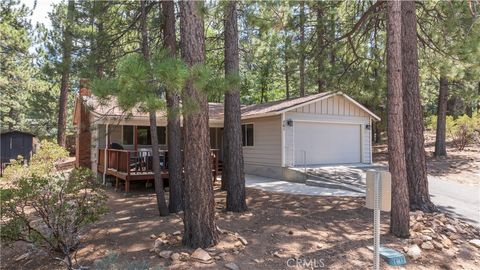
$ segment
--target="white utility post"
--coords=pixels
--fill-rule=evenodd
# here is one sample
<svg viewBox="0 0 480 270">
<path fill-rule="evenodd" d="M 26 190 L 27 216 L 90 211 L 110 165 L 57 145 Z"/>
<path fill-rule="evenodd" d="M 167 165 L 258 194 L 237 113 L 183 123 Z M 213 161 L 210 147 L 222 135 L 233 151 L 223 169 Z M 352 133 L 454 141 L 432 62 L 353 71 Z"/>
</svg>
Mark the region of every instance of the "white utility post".
<svg viewBox="0 0 480 270">
<path fill-rule="evenodd" d="M 367 186 L 366 205 L 367 208 L 373 209 L 374 213 L 374 244 L 373 248 L 374 252 L 374 261 L 373 270 L 380 270 L 380 215 L 381 211 L 387 211 L 387 212 L 391 210 L 391 176 L 389 172 L 380 172 L 372 170 L 367 171 L 367 177 L 366 182 Z"/>
</svg>

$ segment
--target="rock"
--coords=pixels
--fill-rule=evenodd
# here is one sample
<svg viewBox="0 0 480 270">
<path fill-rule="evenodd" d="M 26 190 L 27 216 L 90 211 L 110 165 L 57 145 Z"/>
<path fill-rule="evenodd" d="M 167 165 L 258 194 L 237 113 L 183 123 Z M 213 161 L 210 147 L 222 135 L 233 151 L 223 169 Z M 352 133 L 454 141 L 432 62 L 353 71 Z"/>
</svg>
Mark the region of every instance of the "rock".
<svg viewBox="0 0 480 270">
<path fill-rule="evenodd" d="M 171 258 L 172 261 L 176 261 L 180 260 L 180 254 L 178 253 L 173 253 L 170 258 Z"/>
<path fill-rule="evenodd" d="M 278 251 L 275 251 L 273 254 L 274 257 L 281 258 L 281 256 Z"/>
<path fill-rule="evenodd" d="M 163 232 L 156 238 L 165 239 L 167 236 L 165 232 Z"/>
<path fill-rule="evenodd" d="M 150 237 L 150 239 L 156 239 L 157 238 L 155 234 L 151 234 Z"/>
<path fill-rule="evenodd" d="M 183 260 L 189 260 L 190 256 L 191 255 L 185 252 L 181 252 L 180 255 L 180 259 Z"/>
<path fill-rule="evenodd" d="M 240 236 L 238 236 L 238 240 L 240 240 L 240 241 L 243 245 L 247 245 L 248 243 L 248 241 L 244 238 Z"/>
<path fill-rule="evenodd" d="M 454 233 L 450 234 L 449 238 L 451 239 L 449 240 L 457 240 L 461 237 L 456 234 L 452 234 Z"/>
<path fill-rule="evenodd" d="M 164 243 L 165 245 L 165 241 L 163 239 L 159 238 L 157 238 L 154 243 L 154 246 L 152 250 L 150 251 L 158 252 L 160 248 Z"/>
<path fill-rule="evenodd" d="M 421 222 L 419 222 L 415 223 L 412 227 L 413 232 L 414 231 L 418 231 L 422 230 L 423 226 Z"/>
<path fill-rule="evenodd" d="M 157 254 L 161 257 L 165 259 L 169 259 L 171 256 L 173 252 L 168 250 L 164 250 L 162 251 L 161 251 Z"/>
<path fill-rule="evenodd" d="M 173 232 L 173 234 L 174 236 L 181 235 L 181 231 L 177 231 Z"/>
<path fill-rule="evenodd" d="M 218 255 L 221 259 L 225 260 L 225 259 L 228 254 L 224 252 L 219 253 Z"/>
<path fill-rule="evenodd" d="M 221 260 L 221 257 L 219 256 L 214 256 L 214 259 L 217 260 Z"/>
<path fill-rule="evenodd" d="M 233 263 L 229 263 L 225 264 L 225 268 L 232 270 L 240 270 L 240 269 L 236 264 L 232 262 Z"/>
<path fill-rule="evenodd" d="M 409 247 L 407 253 L 408 256 L 415 260 L 421 257 L 421 250 L 418 245 L 413 245 Z"/>
<path fill-rule="evenodd" d="M 422 241 L 431 241 L 432 239 L 433 238 L 427 235 L 421 235 L 420 238 Z"/>
<path fill-rule="evenodd" d="M 425 242 L 421 245 L 421 248 L 426 250 L 430 250 L 434 249 L 434 248 L 433 244 L 429 241 Z"/>
<path fill-rule="evenodd" d="M 420 238 L 413 238 L 415 239 L 411 239 L 411 243 L 418 245 L 421 245 L 424 241 Z"/>
<path fill-rule="evenodd" d="M 16 263 L 17 262 L 25 259 L 31 254 L 27 252 L 28 253 L 25 253 L 15 258 Z"/>
<path fill-rule="evenodd" d="M 266 261 L 263 259 L 254 259 L 253 261 L 256 263 L 262 263 Z"/>
<path fill-rule="evenodd" d="M 468 242 L 477 248 L 480 248 L 480 239 L 473 239 Z"/>
<path fill-rule="evenodd" d="M 457 229 L 452 225 L 451 224 L 447 224 L 445 227 L 445 230 L 446 228 L 449 232 L 450 231 L 454 233 L 457 233 Z"/>
<path fill-rule="evenodd" d="M 210 248 L 206 248 L 205 250 L 210 253 L 215 253 L 217 251 L 215 247 L 208 247 Z"/>
<path fill-rule="evenodd" d="M 440 250 L 443 249 L 443 244 L 439 243 L 441 242 L 436 241 L 432 241 L 433 244 L 435 248 L 440 249 Z"/>
<path fill-rule="evenodd" d="M 452 243 L 450 239 L 446 237 L 442 239 L 441 242 L 443 246 L 447 248 L 451 247 Z"/>
<path fill-rule="evenodd" d="M 210 254 L 201 248 L 197 248 L 191 255 L 190 257 L 193 259 L 194 259 L 203 263 L 212 263 L 213 261 L 212 256 L 211 258 Z"/>
<path fill-rule="evenodd" d="M 456 256 L 456 252 L 454 250 L 450 249 L 448 251 L 447 249 L 444 253 L 447 257 L 452 258 Z"/>
</svg>

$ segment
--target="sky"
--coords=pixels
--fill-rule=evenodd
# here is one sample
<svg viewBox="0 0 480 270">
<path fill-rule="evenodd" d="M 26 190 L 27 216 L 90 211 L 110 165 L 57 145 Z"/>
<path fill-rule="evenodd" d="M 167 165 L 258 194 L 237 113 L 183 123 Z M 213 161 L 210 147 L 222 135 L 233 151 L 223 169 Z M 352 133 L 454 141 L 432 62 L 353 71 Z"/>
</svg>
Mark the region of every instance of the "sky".
<svg viewBox="0 0 480 270">
<path fill-rule="evenodd" d="M 48 17 L 48 11 L 49 13 L 52 9 L 52 4 L 55 4 L 60 2 L 63 0 L 37 0 L 37 4 L 34 10 L 32 16 L 31 14 L 32 25 L 36 25 L 37 22 L 43 23 L 48 29 L 52 26 Z M 33 8 L 35 1 L 36 0 L 21 0 L 20 2 L 31 8 Z"/>
</svg>

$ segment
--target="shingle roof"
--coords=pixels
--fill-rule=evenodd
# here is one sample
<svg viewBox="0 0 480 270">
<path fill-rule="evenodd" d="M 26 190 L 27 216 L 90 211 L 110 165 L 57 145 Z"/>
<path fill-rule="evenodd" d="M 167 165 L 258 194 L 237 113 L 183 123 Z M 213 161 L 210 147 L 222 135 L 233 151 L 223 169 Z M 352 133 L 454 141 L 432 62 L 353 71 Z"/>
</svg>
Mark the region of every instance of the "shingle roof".
<svg viewBox="0 0 480 270">
<path fill-rule="evenodd" d="M 258 104 L 246 106 L 242 108 L 242 116 L 249 116 L 259 114 L 264 114 L 282 111 L 291 107 L 298 105 L 332 94 L 330 91 L 321 93 L 310 95 L 302 97 L 290 99 Z"/>
<path fill-rule="evenodd" d="M 100 116 L 125 116 L 129 114 L 135 117 L 148 117 L 148 113 L 138 107 L 133 108 L 130 112 L 126 112 L 119 106 L 115 97 L 111 97 L 107 99 L 102 99 L 95 96 L 89 97 L 84 97 L 86 104 L 91 110 L 91 112 Z M 209 117 L 217 119 L 223 119 L 224 107 L 222 103 L 209 103 Z M 166 117 L 166 110 L 157 110 L 157 118 Z"/>
</svg>

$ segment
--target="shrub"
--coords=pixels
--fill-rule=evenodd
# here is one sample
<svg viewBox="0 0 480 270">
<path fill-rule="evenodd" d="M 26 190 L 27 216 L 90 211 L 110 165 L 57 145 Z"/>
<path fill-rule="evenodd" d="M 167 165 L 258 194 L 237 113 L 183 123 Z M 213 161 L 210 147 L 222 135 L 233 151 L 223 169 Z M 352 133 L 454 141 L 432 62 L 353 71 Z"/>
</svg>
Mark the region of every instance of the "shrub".
<svg viewBox="0 0 480 270">
<path fill-rule="evenodd" d="M 30 160 L 29 166 L 25 166 L 21 158 L 15 161 L 9 166 L 4 170 L 4 178 L 10 181 L 14 181 L 21 178 L 30 177 L 33 175 L 37 175 L 41 176 L 46 175 L 55 171 L 55 163 L 62 159 L 68 157 L 68 152 L 63 148 L 56 143 L 45 140 L 43 140 L 40 144 L 38 151 L 34 154 Z"/>
<path fill-rule="evenodd" d="M 471 118 L 467 115 L 463 115 L 455 119 L 451 116 L 447 116 L 446 126 L 446 130 L 454 145 L 458 150 L 462 150 L 470 143 L 474 142 L 478 134 L 480 126 L 480 119 L 478 115 L 474 114 Z"/>
<path fill-rule="evenodd" d="M 98 220 L 106 210 L 105 204 L 106 197 L 103 191 L 95 181 L 92 172 L 86 169 L 77 169 L 68 174 L 56 173 L 39 174 L 30 172 L 14 181 L 9 188 L 0 190 L 1 202 L 0 206 L 1 216 L 0 235 L 2 242 L 8 243 L 16 241 L 24 241 L 53 253 L 60 254 L 66 258 L 56 258 L 66 263 L 68 269 L 72 269 L 74 264 L 72 255 L 79 246 L 80 242 L 80 236 L 88 225 Z"/>
</svg>

